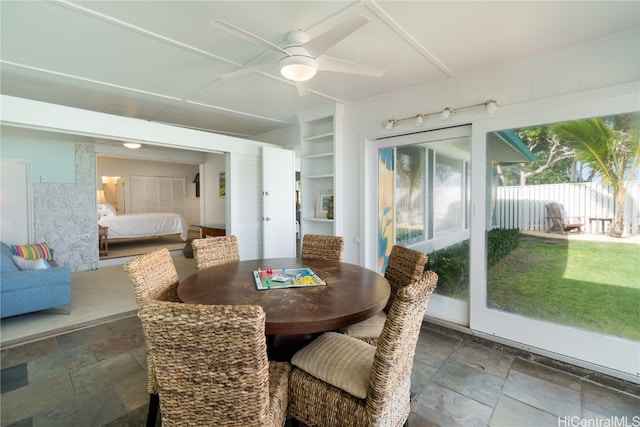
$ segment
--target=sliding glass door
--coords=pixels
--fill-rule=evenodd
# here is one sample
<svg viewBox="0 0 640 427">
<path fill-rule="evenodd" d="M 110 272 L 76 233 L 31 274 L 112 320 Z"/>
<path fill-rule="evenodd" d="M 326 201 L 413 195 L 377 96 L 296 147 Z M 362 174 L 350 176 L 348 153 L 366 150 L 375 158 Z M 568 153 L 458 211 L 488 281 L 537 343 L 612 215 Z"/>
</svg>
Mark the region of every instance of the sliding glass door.
<svg viewBox="0 0 640 427">
<path fill-rule="evenodd" d="M 470 144 L 471 130 L 468 125 L 452 128 L 392 138 L 377 142 L 378 172 L 378 240 L 377 267 L 380 272 L 385 270 L 388 257 L 393 245 L 409 247 L 430 254 L 429 266 L 440 274 L 439 285 L 429 307 L 430 314 L 466 324 L 468 316 L 469 258 L 469 198 Z"/>
<path fill-rule="evenodd" d="M 640 340 L 638 334 L 640 319 L 640 290 L 635 279 L 640 273 L 639 216 L 640 196 L 638 178 L 626 187 L 627 201 L 623 207 L 602 183 L 540 183 L 531 178 L 530 185 L 521 185 L 526 172 L 513 174 L 512 165 L 522 165 L 533 170 L 551 154 L 537 148 L 521 130 L 558 121 L 558 111 L 549 111 L 533 120 L 527 115 L 492 118 L 473 125 L 416 133 L 371 141 L 365 149 L 369 165 L 376 164 L 375 173 L 367 173 L 365 209 L 378 215 L 364 222 L 366 235 L 376 236 L 375 254 L 364 250 L 366 264 L 383 271 L 392 246 L 397 243 L 429 254 L 429 268 L 439 273 L 438 287 L 428 306 L 427 316 L 463 326 L 493 339 L 576 365 L 582 366 L 640 383 Z M 545 207 L 550 201 L 563 204 L 567 216 L 578 216 L 582 226 L 581 234 L 567 236 L 550 228 Z M 624 230 L 631 240 L 614 242 L 616 246 L 603 246 L 603 242 L 586 242 L 591 237 L 602 239 L 601 228 L 592 228 L 593 218 L 610 218 L 612 227 L 621 209 L 625 211 Z M 564 116 L 571 120 L 600 117 L 591 113 L 606 110 L 628 113 L 615 103 L 565 110 Z M 585 162 L 567 165 L 568 173 L 590 176 Z M 512 172 L 512 185 L 507 185 L 506 175 Z M 626 163 L 633 164 L 633 154 Z"/>
</svg>

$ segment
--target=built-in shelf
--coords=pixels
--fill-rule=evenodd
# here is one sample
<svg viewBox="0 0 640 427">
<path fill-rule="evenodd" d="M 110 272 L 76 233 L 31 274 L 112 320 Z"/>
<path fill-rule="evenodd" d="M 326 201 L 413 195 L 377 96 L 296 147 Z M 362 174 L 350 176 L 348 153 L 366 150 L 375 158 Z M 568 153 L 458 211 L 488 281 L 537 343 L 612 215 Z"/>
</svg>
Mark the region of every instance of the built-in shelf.
<svg viewBox="0 0 640 427">
<path fill-rule="evenodd" d="M 340 157 L 343 107 L 340 103 L 332 107 L 299 114 L 301 146 L 301 230 L 302 234 L 341 235 L 341 222 L 339 210 L 341 205 L 341 185 L 339 185 Z M 334 219 L 316 218 L 316 211 L 321 200 L 326 199 L 327 194 L 333 195 Z"/>
<path fill-rule="evenodd" d="M 331 157 L 335 154 L 332 152 L 325 152 L 327 153 L 312 154 L 304 156 L 303 158 L 308 159 L 317 159 L 327 157 Z"/>
<path fill-rule="evenodd" d="M 328 132 L 330 133 L 327 133 L 316 135 L 309 136 L 304 138 L 305 141 L 312 141 L 324 139 L 329 139 L 333 137 L 334 135 L 334 133 L 332 132 Z"/>
<path fill-rule="evenodd" d="M 332 178 L 335 176 L 332 174 L 322 174 L 320 175 L 316 175 L 302 176 L 302 179 L 319 179 L 328 178 Z"/>
<path fill-rule="evenodd" d="M 308 217 L 304 217 L 303 219 L 304 221 L 317 222 L 323 222 L 332 223 L 335 221 L 332 219 L 322 218 Z"/>
</svg>

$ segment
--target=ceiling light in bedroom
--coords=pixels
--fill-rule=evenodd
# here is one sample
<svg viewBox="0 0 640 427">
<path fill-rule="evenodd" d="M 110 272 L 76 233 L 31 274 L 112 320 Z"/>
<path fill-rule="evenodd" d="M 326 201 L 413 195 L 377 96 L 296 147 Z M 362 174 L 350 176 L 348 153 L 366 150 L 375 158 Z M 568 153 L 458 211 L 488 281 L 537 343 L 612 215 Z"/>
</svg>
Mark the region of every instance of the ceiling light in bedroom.
<svg viewBox="0 0 640 427">
<path fill-rule="evenodd" d="M 137 149 L 141 147 L 141 144 L 137 143 L 125 143 L 123 144 L 126 148 L 133 149 Z"/>
</svg>

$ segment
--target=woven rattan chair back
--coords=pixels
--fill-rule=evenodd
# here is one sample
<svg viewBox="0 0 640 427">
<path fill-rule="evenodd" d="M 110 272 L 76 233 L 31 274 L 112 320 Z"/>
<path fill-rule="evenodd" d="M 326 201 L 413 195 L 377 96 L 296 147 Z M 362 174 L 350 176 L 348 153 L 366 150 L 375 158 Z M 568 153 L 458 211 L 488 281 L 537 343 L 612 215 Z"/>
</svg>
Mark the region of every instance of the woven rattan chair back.
<svg viewBox="0 0 640 427">
<path fill-rule="evenodd" d="M 170 252 L 165 248 L 136 257 L 127 263 L 123 267 L 128 274 L 130 282 L 132 286 L 138 308 L 144 303 L 153 300 L 179 302 L 180 300 L 177 294 L 177 289 L 179 282 L 178 274 L 175 268 Z"/>
<path fill-rule="evenodd" d="M 398 291 L 407 285 L 419 280 L 423 272 L 428 259 L 425 253 L 394 244 L 392 248 L 384 275 L 389 282 L 391 287 L 390 297 L 386 305 L 385 310 L 387 313 L 390 308 Z"/>
<path fill-rule="evenodd" d="M 264 312 L 260 306 L 232 306 L 183 304 L 152 302 L 144 305 L 140 312 L 143 328 L 153 350 L 156 366 L 163 426 L 182 425 L 207 426 L 270 426 L 269 363 L 267 359 Z"/>
<path fill-rule="evenodd" d="M 312 234 L 304 234 L 301 250 L 301 258 L 314 259 L 320 259 L 341 261 L 344 247 L 344 238 L 340 236 L 318 235 Z"/>
<path fill-rule="evenodd" d="M 423 318 L 429 299 L 437 284 L 438 276 L 434 271 L 423 271 L 417 280 L 405 286 L 399 290 L 388 313 L 386 322 L 377 344 L 367 393 L 366 406 L 371 419 L 381 421 L 373 425 L 394 425 L 381 420 L 398 419 L 406 419 L 410 411 L 410 379 L 414 356 Z"/>
<path fill-rule="evenodd" d="M 167 248 L 163 248 L 137 257 L 126 263 L 123 267 L 128 274 L 134 293 L 138 309 L 145 303 L 152 301 L 158 301 L 181 302 L 176 291 L 180 281 L 172 258 Z M 149 343 L 145 340 L 147 355 L 147 361 L 148 391 L 150 395 L 148 420 L 146 425 L 155 425 L 158 407 L 157 394 L 157 385 L 154 365 Z"/>
<path fill-rule="evenodd" d="M 199 271 L 211 267 L 223 264 L 231 263 L 240 261 L 239 248 L 236 235 L 222 236 L 194 239 L 192 243 L 196 265 L 196 270 Z"/>
</svg>

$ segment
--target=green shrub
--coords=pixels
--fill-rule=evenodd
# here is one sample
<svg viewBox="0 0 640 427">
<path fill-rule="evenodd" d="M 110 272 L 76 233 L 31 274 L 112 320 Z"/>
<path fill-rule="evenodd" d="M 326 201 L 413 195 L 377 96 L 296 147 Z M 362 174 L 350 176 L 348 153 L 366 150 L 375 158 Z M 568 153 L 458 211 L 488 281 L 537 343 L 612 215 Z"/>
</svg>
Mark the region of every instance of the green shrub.
<svg viewBox="0 0 640 427">
<path fill-rule="evenodd" d="M 435 251 L 429 254 L 429 259 L 426 268 L 432 270 L 438 274 L 438 285 L 439 293 L 447 295 L 458 292 L 468 287 L 469 267 L 469 239 L 440 250 Z M 488 234 L 488 267 L 492 266 L 505 256 L 515 249 L 518 245 L 519 229 L 491 229 Z"/>
</svg>

